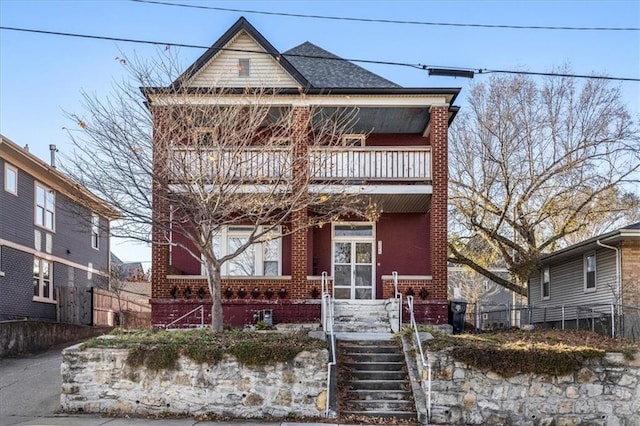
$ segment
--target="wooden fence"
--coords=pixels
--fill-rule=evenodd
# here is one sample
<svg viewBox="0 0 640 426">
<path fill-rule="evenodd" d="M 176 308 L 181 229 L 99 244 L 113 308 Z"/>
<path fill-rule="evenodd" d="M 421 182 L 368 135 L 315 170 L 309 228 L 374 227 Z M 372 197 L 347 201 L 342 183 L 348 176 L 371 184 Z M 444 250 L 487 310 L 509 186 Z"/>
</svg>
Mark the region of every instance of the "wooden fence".
<svg viewBox="0 0 640 426">
<path fill-rule="evenodd" d="M 113 293 L 104 289 L 94 288 L 93 295 L 93 325 L 104 325 L 113 326 L 120 325 L 121 321 L 117 314 L 120 310 L 118 303 L 118 297 Z M 141 301 L 140 299 L 135 300 L 128 297 L 125 293 L 120 296 L 121 309 L 125 318 L 125 325 L 128 327 L 144 327 L 147 322 L 147 317 L 150 326 L 151 310 L 150 305 Z"/>
</svg>

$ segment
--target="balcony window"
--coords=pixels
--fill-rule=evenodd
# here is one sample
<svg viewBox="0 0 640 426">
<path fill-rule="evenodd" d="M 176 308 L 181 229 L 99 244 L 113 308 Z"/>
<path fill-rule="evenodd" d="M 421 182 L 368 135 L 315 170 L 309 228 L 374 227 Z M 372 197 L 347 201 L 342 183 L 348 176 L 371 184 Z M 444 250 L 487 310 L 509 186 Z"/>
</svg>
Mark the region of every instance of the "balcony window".
<svg viewBox="0 0 640 426">
<path fill-rule="evenodd" d="M 351 146 L 356 147 L 361 146 L 365 146 L 365 141 L 366 139 L 364 134 L 346 134 L 341 136 L 342 145 L 347 146 Z"/>
</svg>

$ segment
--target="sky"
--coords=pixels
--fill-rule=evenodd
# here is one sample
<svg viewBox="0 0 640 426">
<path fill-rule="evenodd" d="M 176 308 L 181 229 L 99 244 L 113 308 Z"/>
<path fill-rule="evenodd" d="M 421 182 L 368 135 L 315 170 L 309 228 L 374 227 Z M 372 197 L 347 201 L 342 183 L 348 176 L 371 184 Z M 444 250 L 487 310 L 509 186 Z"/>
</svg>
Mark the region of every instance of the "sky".
<svg viewBox="0 0 640 426">
<path fill-rule="evenodd" d="M 373 19 L 469 24 L 582 27 L 640 27 L 640 0 L 579 1 L 485 1 L 481 0 L 451 1 L 201 1 L 174 0 L 160 1 L 222 8 L 242 9 L 246 12 L 189 8 L 121 0 L 38 0 L 0 0 L 0 26 L 154 41 L 159 44 L 174 43 L 210 46 L 240 17 L 244 16 L 277 49 L 283 52 L 307 40 L 343 58 L 406 63 L 442 67 L 547 72 L 568 63 L 576 74 L 605 74 L 617 77 L 640 78 L 640 31 L 597 31 L 513 29 L 364 22 L 281 16 L 247 12 L 252 11 Z M 80 103 L 82 91 L 102 97 L 111 94 L 113 83 L 127 74 L 116 58 L 126 55 L 152 56 L 156 47 L 139 44 L 31 33 L 2 29 L 0 33 L 0 133 L 20 145 L 28 145 L 31 152 L 48 162 L 50 144 L 56 144 L 63 157 L 72 148 L 65 127 L 75 126 L 64 113 L 84 112 Z M 365 64 L 365 68 L 406 87 L 461 87 L 462 92 L 456 103 L 464 108 L 465 96 L 471 84 L 486 81 L 488 75 L 477 75 L 473 80 L 444 77 L 429 77 L 425 71 L 411 67 Z M 141 261 L 149 268 L 150 247 L 118 240 L 112 242 L 112 251 L 124 261 Z M 640 117 L 640 82 L 613 82 L 620 85 L 624 100 L 634 117 Z M 204 49 L 178 48 L 178 55 L 186 68 L 203 53 Z"/>
</svg>

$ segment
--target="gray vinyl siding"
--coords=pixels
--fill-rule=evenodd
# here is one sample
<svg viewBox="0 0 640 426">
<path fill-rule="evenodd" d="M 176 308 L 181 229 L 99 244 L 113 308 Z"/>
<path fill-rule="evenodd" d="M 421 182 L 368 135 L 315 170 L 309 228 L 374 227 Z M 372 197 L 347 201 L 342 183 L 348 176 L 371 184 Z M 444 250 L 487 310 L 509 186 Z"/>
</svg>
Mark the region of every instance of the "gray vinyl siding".
<svg viewBox="0 0 640 426">
<path fill-rule="evenodd" d="M 57 304 L 33 301 L 33 264 L 34 254 L 23 250 L 28 249 L 53 256 L 53 289 L 69 286 L 84 288 L 106 285 L 106 278 L 96 273 L 100 271 L 108 272 L 109 259 L 108 220 L 101 217 L 100 222 L 99 250 L 91 247 L 91 211 L 56 191 L 55 204 L 54 231 L 35 226 L 35 201 L 34 196 L 36 179 L 25 171 L 18 168 L 18 187 L 17 196 L 4 190 L 4 174 L 5 160 L 0 158 L 0 239 L 25 247 L 21 249 L 5 245 L 0 248 L 0 262 L 4 276 L 0 276 L 0 320 L 26 318 L 56 321 L 57 317 Z M 88 268 L 92 267 L 95 272 L 90 276 L 87 271 L 55 260 L 56 259 Z M 36 244 L 35 232 L 40 233 L 40 244 Z M 47 235 L 51 241 L 50 250 L 47 250 Z M 46 186 L 47 182 L 37 181 Z"/>
<path fill-rule="evenodd" d="M 565 307 L 565 320 L 575 319 L 577 314 L 577 307 L 593 308 L 593 312 L 610 313 L 610 303 L 615 303 L 616 268 L 615 264 L 616 260 L 615 252 L 608 250 L 596 250 L 596 291 L 584 292 L 584 253 L 560 263 L 550 264 L 550 298 L 542 301 L 541 294 L 541 284 L 540 271 L 529 280 L 530 304 L 535 305 L 534 314 L 534 321 L 560 321 L 562 317 L 562 306 Z"/>
</svg>

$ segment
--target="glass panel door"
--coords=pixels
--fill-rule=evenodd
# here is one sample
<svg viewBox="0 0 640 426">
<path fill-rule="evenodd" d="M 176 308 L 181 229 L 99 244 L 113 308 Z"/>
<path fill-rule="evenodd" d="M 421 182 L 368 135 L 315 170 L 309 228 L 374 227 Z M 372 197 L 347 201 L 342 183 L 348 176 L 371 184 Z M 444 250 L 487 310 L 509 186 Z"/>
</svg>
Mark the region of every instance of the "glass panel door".
<svg viewBox="0 0 640 426">
<path fill-rule="evenodd" d="M 373 299 L 373 242 L 369 241 L 334 241 L 334 256 L 333 260 L 334 268 L 333 274 L 334 282 L 334 297 L 337 299 Z"/>
</svg>

